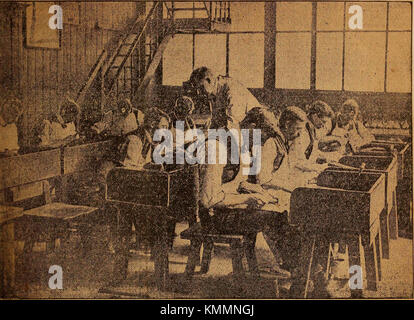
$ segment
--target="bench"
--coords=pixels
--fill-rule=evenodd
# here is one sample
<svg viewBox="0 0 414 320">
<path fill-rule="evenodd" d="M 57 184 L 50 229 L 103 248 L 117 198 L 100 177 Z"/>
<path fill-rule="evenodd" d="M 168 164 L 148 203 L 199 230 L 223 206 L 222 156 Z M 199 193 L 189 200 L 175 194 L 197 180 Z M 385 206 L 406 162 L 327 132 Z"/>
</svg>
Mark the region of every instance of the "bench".
<svg viewBox="0 0 414 320">
<path fill-rule="evenodd" d="M 214 244 L 226 244 L 230 246 L 231 250 L 231 254 L 234 284 L 238 287 L 242 284 L 249 280 L 245 272 L 242 261 L 243 257 L 246 256 L 250 277 L 256 283 L 260 280 L 272 282 L 275 297 L 279 297 L 279 276 L 269 273 L 260 272 L 258 266 L 255 251 L 255 246 L 257 233 L 245 235 L 243 234 L 226 234 L 214 232 L 210 232 L 203 229 L 200 222 L 198 222 L 187 229 L 181 232 L 180 237 L 191 241 L 189 253 L 185 271 L 185 275 L 191 278 L 195 273 L 195 268 L 199 261 L 201 245 L 203 245 L 203 252 L 201 264 L 200 274 L 204 274 L 208 273 L 214 247 Z"/>
</svg>

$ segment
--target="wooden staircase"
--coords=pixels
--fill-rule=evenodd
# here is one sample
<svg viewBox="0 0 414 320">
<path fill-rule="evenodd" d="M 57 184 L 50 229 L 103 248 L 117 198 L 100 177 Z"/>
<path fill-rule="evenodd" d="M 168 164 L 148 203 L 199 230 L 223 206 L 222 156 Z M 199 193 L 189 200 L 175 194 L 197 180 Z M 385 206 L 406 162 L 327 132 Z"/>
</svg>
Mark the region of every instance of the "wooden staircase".
<svg viewBox="0 0 414 320">
<path fill-rule="evenodd" d="M 84 85 L 77 94 L 76 101 L 81 107 L 82 112 L 81 121 L 84 127 L 88 127 L 93 123 L 99 120 L 104 112 L 114 108 L 114 104 L 120 96 L 136 100 L 136 96 L 143 95 L 148 84 L 153 79 L 169 41 L 176 33 L 205 33 L 214 32 L 218 25 L 227 25 L 231 23 L 229 2 L 154 2 L 151 9 L 145 14 L 140 14 L 133 23 L 126 28 L 119 39 L 115 39 L 107 45 L 92 68 Z"/>
</svg>

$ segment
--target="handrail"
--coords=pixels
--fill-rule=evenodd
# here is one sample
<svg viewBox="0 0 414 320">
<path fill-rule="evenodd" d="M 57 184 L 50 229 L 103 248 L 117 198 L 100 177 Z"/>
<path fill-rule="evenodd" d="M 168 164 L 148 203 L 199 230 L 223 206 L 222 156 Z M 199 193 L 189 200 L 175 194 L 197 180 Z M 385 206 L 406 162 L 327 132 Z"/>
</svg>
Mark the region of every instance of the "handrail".
<svg viewBox="0 0 414 320">
<path fill-rule="evenodd" d="M 114 78 L 117 79 L 119 75 L 130 55 L 135 49 L 139 41 L 146 30 L 148 23 L 159 3 L 160 2 L 154 2 L 153 6 L 148 14 L 145 19 L 144 24 L 139 34 L 131 45 L 121 64 L 118 69 L 116 74 Z M 134 29 L 138 24 L 142 20 L 138 18 L 134 23 L 129 32 L 125 36 L 118 47 L 115 54 L 113 55 L 109 64 L 111 66 L 118 55 L 120 50 L 122 46 L 125 42 L 129 35 L 133 33 Z M 105 71 L 104 77 L 105 79 L 108 74 L 110 67 Z M 108 89 L 109 93 L 112 90 L 113 82 Z"/>
<path fill-rule="evenodd" d="M 104 62 L 107 57 L 107 51 L 104 49 L 99 56 L 97 61 L 91 69 L 88 75 L 87 79 L 88 79 L 79 91 L 77 96 L 75 100 L 78 105 L 82 104 L 86 94 L 96 77 L 101 68 L 104 63 Z"/>
</svg>

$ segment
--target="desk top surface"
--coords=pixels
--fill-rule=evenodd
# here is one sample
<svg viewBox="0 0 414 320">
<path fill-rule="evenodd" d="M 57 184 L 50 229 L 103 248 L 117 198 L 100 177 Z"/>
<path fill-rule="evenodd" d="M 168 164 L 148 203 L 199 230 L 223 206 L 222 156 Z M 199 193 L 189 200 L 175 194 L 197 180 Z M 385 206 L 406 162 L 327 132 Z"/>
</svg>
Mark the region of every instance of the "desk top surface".
<svg viewBox="0 0 414 320">
<path fill-rule="evenodd" d="M 23 216 L 23 208 L 17 207 L 8 206 L 0 205 L 0 225 L 1 225 L 8 222 Z"/>
<path fill-rule="evenodd" d="M 89 214 L 97 210 L 97 208 L 93 207 L 75 205 L 71 205 L 63 203 L 56 202 L 32 209 L 26 210 L 22 213 L 26 216 L 31 216 L 47 218 L 66 220 L 72 219 L 78 217 Z"/>
</svg>

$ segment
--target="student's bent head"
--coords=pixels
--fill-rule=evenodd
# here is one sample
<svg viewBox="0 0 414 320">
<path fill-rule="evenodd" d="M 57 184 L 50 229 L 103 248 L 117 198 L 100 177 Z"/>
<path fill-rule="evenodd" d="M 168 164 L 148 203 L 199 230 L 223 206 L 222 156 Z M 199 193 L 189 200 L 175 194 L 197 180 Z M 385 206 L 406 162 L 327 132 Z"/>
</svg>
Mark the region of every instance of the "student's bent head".
<svg viewBox="0 0 414 320">
<path fill-rule="evenodd" d="M 317 100 L 310 105 L 307 111 L 308 117 L 311 122 L 315 128 L 317 136 L 321 137 L 329 135 L 335 127 L 335 114 L 331 107 L 326 103 L 320 100 Z"/>
<path fill-rule="evenodd" d="M 194 87 L 198 88 L 205 92 L 206 94 L 211 95 L 215 94 L 215 93 L 217 89 L 217 78 L 212 70 L 204 66 L 199 68 L 198 68 L 193 71 L 190 77 L 190 81 Z"/>
</svg>

